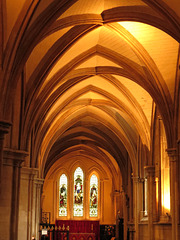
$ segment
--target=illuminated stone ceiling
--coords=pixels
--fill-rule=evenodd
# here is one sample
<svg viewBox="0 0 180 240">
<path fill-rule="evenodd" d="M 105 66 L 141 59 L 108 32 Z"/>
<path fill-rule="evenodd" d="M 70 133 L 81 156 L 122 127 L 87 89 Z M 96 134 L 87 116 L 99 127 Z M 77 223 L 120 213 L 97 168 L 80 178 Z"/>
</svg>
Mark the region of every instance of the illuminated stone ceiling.
<svg viewBox="0 0 180 240">
<path fill-rule="evenodd" d="M 16 85 L 22 71 L 24 72 L 25 98 L 23 129 L 24 140 L 21 148 L 28 148 L 29 138 L 33 130 L 35 147 L 30 165 L 36 167 L 40 167 L 46 173 L 51 165 L 58 159 L 67 158 L 72 155 L 83 156 L 90 156 L 94 159 L 105 159 L 109 161 L 117 161 L 123 172 L 127 152 L 135 167 L 137 145 L 140 139 L 149 151 L 151 143 L 151 131 L 154 105 L 159 107 L 166 125 L 171 127 L 173 111 L 171 107 L 174 100 L 176 72 L 180 35 L 180 25 L 179 19 L 180 9 L 175 13 L 177 1 L 173 0 L 171 9 L 160 1 L 118 0 L 104 0 L 54 1 L 50 0 L 34 1 L 30 5 L 30 1 L 18 0 L 14 1 L 6 0 L 6 6 L 7 30 L 4 36 L 4 58 L 5 80 L 8 84 L 4 88 L 5 102 L 12 92 L 6 87 Z M 8 110 L 4 109 L 5 115 Z"/>
</svg>

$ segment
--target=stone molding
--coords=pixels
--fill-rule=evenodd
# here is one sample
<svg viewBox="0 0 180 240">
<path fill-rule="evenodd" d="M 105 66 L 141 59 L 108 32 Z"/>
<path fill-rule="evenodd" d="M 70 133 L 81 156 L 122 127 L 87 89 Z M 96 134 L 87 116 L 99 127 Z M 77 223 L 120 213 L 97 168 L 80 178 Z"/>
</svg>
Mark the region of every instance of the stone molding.
<svg viewBox="0 0 180 240">
<path fill-rule="evenodd" d="M 41 187 L 44 183 L 44 179 L 38 178 L 39 172 L 40 171 L 36 168 L 34 168 L 22 167 L 21 170 L 21 179 L 26 180 L 32 180 L 34 183 L 35 185 L 36 183 L 37 187 Z"/>
<path fill-rule="evenodd" d="M 155 174 L 155 166 L 151 165 L 150 166 L 146 166 L 144 167 L 145 173 L 147 177 L 150 176 L 154 176 Z"/>
<path fill-rule="evenodd" d="M 120 194 L 120 190 L 114 190 L 113 194 L 114 192 L 114 196 L 120 196 L 121 192 Z"/>
<path fill-rule="evenodd" d="M 32 179 L 34 179 L 38 177 L 39 172 L 40 171 L 36 168 L 22 167 L 21 172 L 21 179 L 27 180 Z"/>
<path fill-rule="evenodd" d="M 28 156 L 28 152 L 20 150 L 17 150 L 5 148 L 3 151 L 3 165 L 13 166 L 17 167 L 21 167 L 22 162 L 24 162 L 26 157 Z"/>
<path fill-rule="evenodd" d="M 4 121 L 0 121 L 0 138 L 4 138 L 4 134 L 7 134 L 9 132 L 9 128 L 10 128 L 12 124 L 8 122 Z"/>
<path fill-rule="evenodd" d="M 41 187 L 43 185 L 44 181 L 44 179 L 36 178 L 35 177 L 34 182 L 37 186 L 37 187 Z"/>
<path fill-rule="evenodd" d="M 177 160 L 177 155 L 178 157 L 177 153 L 177 149 L 175 148 L 169 148 L 167 149 L 166 150 L 167 154 L 168 153 L 170 163 L 171 162 L 176 162 Z"/>
<path fill-rule="evenodd" d="M 139 183 L 144 183 L 146 178 L 142 177 L 143 178 L 139 178 Z"/>
<path fill-rule="evenodd" d="M 140 180 L 139 176 L 133 176 L 131 177 L 134 183 L 139 183 L 139 178 Z"/>
</svg>

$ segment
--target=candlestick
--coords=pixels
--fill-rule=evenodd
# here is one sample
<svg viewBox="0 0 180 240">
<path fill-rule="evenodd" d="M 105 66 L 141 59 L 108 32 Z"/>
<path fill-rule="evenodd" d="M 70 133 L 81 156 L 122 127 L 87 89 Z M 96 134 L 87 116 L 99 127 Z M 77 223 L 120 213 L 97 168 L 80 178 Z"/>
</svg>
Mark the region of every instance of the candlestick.
<svg viewBox="0 0 180 240">
<path fill-rule="evenodd" d="M 93 224 L 91 224 L 91 230 L 93 233 Z"/>
</svg>

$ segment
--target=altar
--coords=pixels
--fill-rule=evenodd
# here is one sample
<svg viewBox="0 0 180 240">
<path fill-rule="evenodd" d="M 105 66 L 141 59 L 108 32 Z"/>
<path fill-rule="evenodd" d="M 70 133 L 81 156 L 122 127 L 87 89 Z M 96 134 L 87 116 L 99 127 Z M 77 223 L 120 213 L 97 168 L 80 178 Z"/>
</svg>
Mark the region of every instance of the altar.
<svg viewBox="0 0 180 240">
<path fill-rule="evenodd" d="M 69 240 L 100 240 L 100 230 L 99 221 L 80 220 L 56 220 L 55 224 L 57 227 L 58 228 L 64 228 L 69 230 Z"/>
</svg>

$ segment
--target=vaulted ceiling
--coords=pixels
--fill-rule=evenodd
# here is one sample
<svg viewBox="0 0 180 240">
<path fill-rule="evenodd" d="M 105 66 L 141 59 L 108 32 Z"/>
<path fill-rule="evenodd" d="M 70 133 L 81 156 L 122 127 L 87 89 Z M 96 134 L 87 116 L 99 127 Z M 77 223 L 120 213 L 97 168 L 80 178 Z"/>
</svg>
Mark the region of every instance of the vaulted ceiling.
<svg viewBox="0 0 180 240">
<path fill-rule="evenodd" d="M 15 91 L 19 78 L 23 76 L 24 98 L 21 149 L 28 149 L 30 138 L 33 138 L 33 148 L 32 155 L 29 165 L 33 167 L 39 167 L 45 175 L 48 170 L 56 160 L 69 157 L 73 155 L 90 157 L 94 159 L 100 159 L 113 162 L 116 160 L 122 172 L 125 168 L 128 154 L 136 170 L 136 156 L 139 139 L 149 152 L 150 148 L 152 121 L 155 105 L 159 107 L 161 116 L 164 122 L 168 139 L 172 138 L 174 109 L 173 105 L 176 97 L 176 76 L 180 36 L 180 8 L 177 0 L 170 1 L 110 0 L 74 0 L 70 1 L 56 0 L 27 1 L 23 0 L 5 0 L 3 6 L 6 32 L 4 34 L 4 82 L 2 87 L 4 96 L 3 109 L 4 116 L 8 115 L 8 107 L 10 96 L 15 96 Z"/>
</svg>

